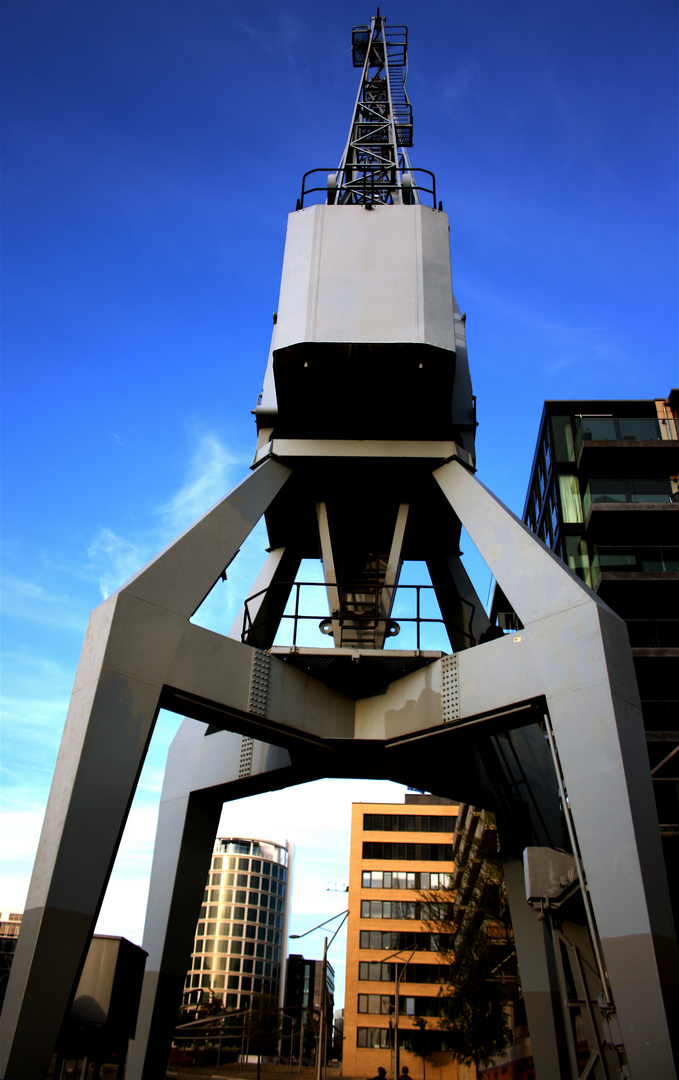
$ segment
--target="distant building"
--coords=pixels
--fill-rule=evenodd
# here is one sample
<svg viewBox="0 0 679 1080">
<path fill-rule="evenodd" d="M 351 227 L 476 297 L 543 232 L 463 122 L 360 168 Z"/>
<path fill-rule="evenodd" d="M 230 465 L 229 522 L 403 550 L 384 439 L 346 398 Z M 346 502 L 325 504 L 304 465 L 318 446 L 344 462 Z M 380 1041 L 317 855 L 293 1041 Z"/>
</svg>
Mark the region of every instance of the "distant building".
<svg viewBox="0 0 679 1080">
<path fill-rule="evenodd" d="M 333 1043 L 332 1055 L 335 1060 L 342 1060 L 343 1054 L 344 1022 L 344 1009 L 336 1009 L 334 1016 Z"/>
<path fill-rule="evenodd" d="M 232 837 L 216 838 L 202 909 L 196 929 L 191 965 L 186 977 L 183 1004 L 189 1006 L 202 1003 L 213 997 L 220 998 L 225 1009 L 248 1009 L 253 995 L 257 993 L 271 994 L 282 1005 L 285 980 L 285 960 L 292 872 L 292 844 L 281 845 L 269 841 Z"/>
<path fill-rule="evenodd" d="M 448 888 L 453 870 L 452 841 L 459 804 L 424 794 L 406 794 L 404 804 L 353 804 L 351 829 L 343 1072 L 347 1076 L 374 1076 L 381 1065 L 393 1076 L 397 1025 L 400 1066 L 406 1065 L 413 1076 L 421 1076 L 423 1063 L 404 1047 L 415 1018 L 425 1018 L 429 1029 L 437 1030 L 440 1006 L 439 989 L 446 981 L 449 970 L 438 949 L 439 938 L 427 928 L 427 903 L 422 894 Z M 443 1051 L 442 1047 L 427 1060 L 426 1069 L 441 1080 L 452 1080 L 467 1074 L 453 1062 L 450 1053 Z M 398 1019 L 395 1005 L 398 992 Z"/>
<path fill-rule="evenodd" d="M 23 913 L 6 909 L 0 909 L 0 1010 L 1 1010 L 8 982 L 9 974 L 13 960 Z"/>
<path fill-rule="evenodd" d="M 627 624 L 642 708 L 650 764 L 675 920 L 679 931 L 679 655 L 679 390 L 673 389 L 667 398 L 631 400 L 577 400 L 545 401 L 523 515 L 524 522 Z M 500 588 L 496 590 L 492 615 L 506 629 L 516 628 L 516 616 Z"/>
<path fill-rule="evenodd" d="M 323 1006 L 323 1024 L 324 1062 L 333 1057 L 334 969 L 326 962 L 326 985 L 324 995 L 322 991 L 323 973 L 323 959 L 309 960 L 299 954 L 291 954 L 288 958 L 284 1009 L 287 1014 L 282 1044 L 285 1055 L 291 1045 L 290 1055 L 300 1060 L 312 1058 L 315 1050 L 320 1011 Z"/>
</svg>

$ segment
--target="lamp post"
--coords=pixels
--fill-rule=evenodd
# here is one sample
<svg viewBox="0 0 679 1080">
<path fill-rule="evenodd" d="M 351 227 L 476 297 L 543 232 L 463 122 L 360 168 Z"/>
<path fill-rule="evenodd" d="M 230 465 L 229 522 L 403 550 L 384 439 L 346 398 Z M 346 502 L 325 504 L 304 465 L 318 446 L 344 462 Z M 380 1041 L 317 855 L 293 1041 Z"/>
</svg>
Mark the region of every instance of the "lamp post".
<svg viewBox="0 0 679 1080">
<path fill-rule="evenodd" d="M 398 1080 L 400 1073 L 400 1051 L 398 1039 L 399 1031 L 399 999 L 400 983 L 407 967 L 417 950 L 416 945 L 399 971 L 399 965 L 396 963 L 394 1010 L 393 1021 L 394 1061 L 394 1080 Z M 383 963 L 396 957 L 404 950 L 401 950 L 384 958 Z"/>
<path fill-rule="evenodd" d="M 327 960 L 328 950 L 347 918 L 349 912 L 348 909 L 326 920 L 302 934 L 291 934 L 290 938 L 299 939 L 325 926 L 329 923 L 342 916 L 342 920 L 337 927 L 330 940 L 325 936 L 323 958 L 321 968 L 321 977 L 319 1011 L 318 1050 L 316 1057 L 316 1080 L 321 1080 L 323 1059 L 323 1046 L 324 1026 L 327 991 Z"/>
<path fill-rule="evenodd" d="M 294 1029 L 294 1016 L 281 1010 L 281 1016 L 290 1020 L 289 1049 L 288 1055 L 289 1059 L 289 1072 L 292 1072 L 293 1045 Z M 281 1047 L 282 1047 L 284 1035 L 281 1038 Z"/>
<path fill-rule="evenodd" d="M 326 999 L 327 977 L 327 963 L 328 941 L 327 936 L 324 939 L 324 949 L 321 970 L 320 1003 L 319 1026 L 319 1047 L 316 1064 L 316 1080 L 321 1080 L 323 1060 Z"/>
</svg>

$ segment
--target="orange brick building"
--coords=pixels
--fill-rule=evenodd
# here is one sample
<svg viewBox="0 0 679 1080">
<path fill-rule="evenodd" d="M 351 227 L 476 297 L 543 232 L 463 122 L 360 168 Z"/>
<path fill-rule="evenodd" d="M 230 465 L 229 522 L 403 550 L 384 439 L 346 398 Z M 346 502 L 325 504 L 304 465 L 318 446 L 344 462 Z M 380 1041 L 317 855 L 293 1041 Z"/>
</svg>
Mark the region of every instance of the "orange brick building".
<svg viewBox="0 0 679 1080">
<path fill-rule="evenodd" d="M 423 1062 L 404 1047 L 416 1018 L 425 1018 L 428 1030 L 438 1030 L 439 988 L 446 980 L 448 966 L 438 950 L 438 936 L 427 931 L 426 894 L 447 886 L 452 869 L 452 837 L 459 804 L 428 795 L 406 794 L 405 804 L 352 804 L 343 1068 L 346 1077 L 372 1077 L 383 1066 L 390 1078 L 395 1076 L 397 1036 L 400 1068 L 407 1066 L 413 1080 L 423 1077 Z M 427 1080 L 468 1080 L 475 1072 L 455 1063 L 449 1053 L 440 1048 L 425 1060 Z"/>
</svg>

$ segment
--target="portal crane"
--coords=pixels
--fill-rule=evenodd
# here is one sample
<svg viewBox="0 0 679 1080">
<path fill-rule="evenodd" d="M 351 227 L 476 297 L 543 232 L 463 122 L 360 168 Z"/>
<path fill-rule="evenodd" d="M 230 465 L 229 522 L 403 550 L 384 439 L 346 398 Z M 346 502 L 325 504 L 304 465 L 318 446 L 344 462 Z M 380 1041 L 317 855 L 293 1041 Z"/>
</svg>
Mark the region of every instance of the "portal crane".
<svg viewBox="0 0 679 1080">
<path fill-rule="evenodd" d="M 405 28 L 389 28 L 379 14 L 353 32 L 353 59 L 363 69 L 349 140 L 340 167 L 306 173 L 296 209 L 289 215 L 278 309 L 261 397 L 255 409 L 258 448 L 248 477 L 92 613 L 78 667 L 2 1016 L 0 1074 L 7 1080 L 44 1078 L 75 992 L 158 712 L 163 707 L 186 717 L 171 747 L 162 791 L 143 946 L 148 955 L 140 1015 L 126 1070 L 129 1080 L 162 1080 L 222 808 L 229 800 L 326 777 L 386 778 L 495 811 L 537 1075 L 565 1080 L 579 1074 L 573 1040 L 575 1016 L 560 1008 L 554 946 L 525 897 L 543 906 L 558 895 L 565 817 L 580 894 L 597 955 L 587 960 L 585 935 L 577 945 L 583 968 L 600 973 L 601 991 L 589 980 L 582 1004 L 590 1019 L 592 1055 L 586 1075 L 675 1080 L 671 1025 L 679 963 L 632 657 L 625 624 L 508 511 L 475 475 L 475 412 L 468 367 L 464 319 L 452 295 L 448 218 L 437 201 L 433 174 L 410 167 L 411 113 L 405 90 Z M 270 536 L 266 560 L 230 635 L 212 633 L 191 620 L 263 515 Z M 429 571 L 452 651 L 427 651 L 420 640 L 421 610 L 413 620 L 416 639 L 409 648 L 385 648 L 398 629 L 392 606 L 403 560 L 424 561 Z M 329 606 L 320 621 L 331 642 L 320 648 L 276 642 L 303 559 L 321 557 Z M 463 525 L 519 618 L 520 631 L 489 640 L 488 619 L 460 560 L 459 541 Z"/>
</svg>

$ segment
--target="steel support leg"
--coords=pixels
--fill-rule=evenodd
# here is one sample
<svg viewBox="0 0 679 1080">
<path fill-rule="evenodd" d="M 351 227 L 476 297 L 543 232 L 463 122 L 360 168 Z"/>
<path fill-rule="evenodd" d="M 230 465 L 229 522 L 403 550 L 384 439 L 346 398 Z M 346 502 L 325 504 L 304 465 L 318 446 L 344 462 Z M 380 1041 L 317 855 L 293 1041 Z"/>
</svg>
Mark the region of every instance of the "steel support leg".
<svg viewBox="0 0 679 1080">
<path fill-rule="evenodd" d="M 129 1045 L 126 1072 L 128 1080 L 143 1077 L 165 1079 L 168 1061 L 168 1052 L 176 1022 L 195 932 L 197 918 L 209 870 L 222 804 L 213 791 L 195 792 L 162 807 L 156 839 L 155 853 L 160 856 L 160 865 L 154 864 L 143 946 L 148 952 L 135 1039 Z M 152 912 L 156 923 L 148 918 Z"/>
<path fill-rule="evenodd" d="M 143 941 L 143 947 L 148 953 L 136 1038 L 130 1044 L 126 1075 L 129 1080 L 164 1080 L 168 1051 L 180 1004 L 222 806 L 235 782 L 250 783 L 267 773 L 267 788 L 278 786 L 272 774 L 284 772 L 292 783 L 289 752 L 232 732 L 218 731 L 207 735 L 205 724 L 185 719 L 170 748 L 161 799 Z"/>
<path fill-rule="evenodd" d="M 175 655 L 188 633 L 189 645 L 201 631 L 187 623 L 289 475 L 289 470 L 275 462 L 266 463 L 92 613 L 79 664 L 2 1016 L 0 1074 L 7 1080 L 45 1076 L 55 1041 L 73 995 L 99 911 L 157 715 L 163 684 L 176 682 Z M 200 665 L 192 674 L 193 683 L 202 681 Z"/>
<path fill-rule="evenodd" d="M 499 704 L 543 693 L 546 697 L 630 1069 L 634 1080 L 675 1078 L 671 1031 L 676 1026 L 679 964 L 635 677 L 625 625 L 462 465 L 452 460 L 433 474 L 524 625 L 523 632 L 463 653 L 458 660 L 463 707 L 465 682 L 489 703 L 495 698 Z M 487 677 L 488 663 L 493 663 L 497 694 L 492 687 L 478 688 L 478 678 Z"/>
<path fill-rule="evenodd" d="M 459 557 L 451 555 L 446 557 L 433 557 L 427 560 L 427 565 L 436 593 L 450 642 L 454 651 L 464 650 L 477 643 L 490 624 L 483 605 L 476 592 Z"/>
<path fill-rule="evenodd" d="M 247 611 L 244 603 L 229 632 L 229 636 L 237 640 L 243 639 L 249 644 L 262 649 L 268 648 L 272 645 L 300 566 L 301 558 L 300 553 L 289 548 L 278 548 L 269 552 L 264 564 L 248 595 L 253 598 L 247 606 Z"/>
</svg>

